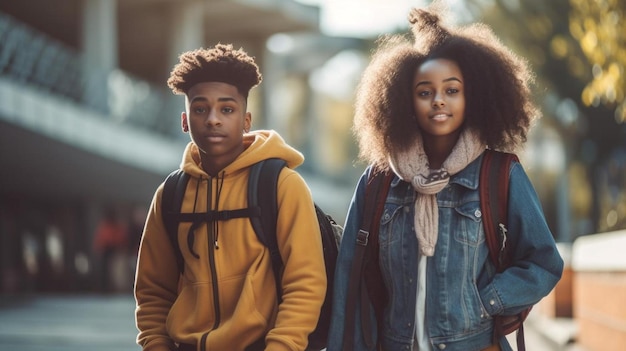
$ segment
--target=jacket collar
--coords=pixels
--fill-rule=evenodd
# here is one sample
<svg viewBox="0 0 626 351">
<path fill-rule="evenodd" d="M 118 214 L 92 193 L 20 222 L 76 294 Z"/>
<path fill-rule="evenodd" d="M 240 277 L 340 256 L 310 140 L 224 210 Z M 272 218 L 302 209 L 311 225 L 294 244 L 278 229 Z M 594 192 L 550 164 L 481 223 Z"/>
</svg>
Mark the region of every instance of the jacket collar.
<svg viewBox="0 0 626 351">
<path fill-rule="evenodd" d="M 469 164 L 461 171 L 450 178 L 450 183 L 455 183 L 470 189 L 474 190 L 478 189 L 481 165 L 484 152 L 481 155 Z"/>
<path fill-rule="evenodd" d="M 482 154 L 469 164 L 461 171 L 450 178 L 450 183 L 458 184 L 467 188 L 474 190 L 478 189 L 481 165 L 484 154 L 484 151 Z M 395 188 L 398 184 L 404 182 L 395 174 L 390 186 Z"/>
</svg>

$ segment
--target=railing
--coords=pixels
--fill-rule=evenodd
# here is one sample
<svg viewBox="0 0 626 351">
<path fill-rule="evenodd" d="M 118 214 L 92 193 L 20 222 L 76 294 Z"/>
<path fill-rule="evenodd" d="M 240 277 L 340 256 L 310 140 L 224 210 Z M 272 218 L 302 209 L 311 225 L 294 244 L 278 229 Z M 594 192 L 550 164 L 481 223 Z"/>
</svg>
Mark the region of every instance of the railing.
<svg viewBox="0 0 626 351">
<path fill-rule="evenodd" d="M 106 70 L 89 64 L 79 52 L 35 30 L 5 14 L 0 13 L 0 75 L 7 77 L 19 84 L 28 84 L 49 93 L 71 101 L 81 106 L 95 111 L 117 123 L 123 123 L 142 128 L 164 135 L 179 138 L 181 134 L 177 127 L 180 104 L 173 95 L 164 89 L 157 89 L 148 83 L 120 70 Z"/>
</svg>

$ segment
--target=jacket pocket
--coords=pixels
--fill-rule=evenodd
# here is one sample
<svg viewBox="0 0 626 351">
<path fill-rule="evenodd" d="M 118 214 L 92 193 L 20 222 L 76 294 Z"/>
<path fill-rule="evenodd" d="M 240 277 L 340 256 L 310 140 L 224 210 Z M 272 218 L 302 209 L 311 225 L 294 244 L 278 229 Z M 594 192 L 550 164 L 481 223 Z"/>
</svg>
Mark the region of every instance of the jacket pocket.
<svg viewBox="0 0 626 351">
<path fill-rule="evenodd" d="M 476 246 L 482 243 L 485 239 L 482 224 L 482 214 L 479 202 L 470 202 L 461 205 L 455 208 L 455 218 L 452 222 L 454 235 L 456 241 L 472 246 Z"/>
<path fill-rule="evenodd" d="M 402 232 L 408 229 L 405 223 L 407 218 L 406 214 L 411 212 L 409 207 L 396 204 L 386 204 L 380 220 L 379 239 L 381 249 L 384 249 L 391 245 L 396 241 L 401 239 Z"/>
</svg>

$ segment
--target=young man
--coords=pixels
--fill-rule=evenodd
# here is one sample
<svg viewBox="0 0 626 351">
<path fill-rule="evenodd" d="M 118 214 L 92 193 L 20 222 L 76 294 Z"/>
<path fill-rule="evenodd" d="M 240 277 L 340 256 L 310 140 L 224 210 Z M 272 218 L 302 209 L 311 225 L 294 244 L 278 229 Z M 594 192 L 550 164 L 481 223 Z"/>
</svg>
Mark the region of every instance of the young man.
<svg viewBox="0 0 626 351">
<path fill-rule="evenodd" d="M 307 345 L 307 337 L 315 328 L 326 292 L 326 277 L 319 229 L 310 191 L 302 178 L 292 169 L 303 163 L 303 156 L 273 131 L 251 131 L 251 114 L 247 110 L 247 98 L 250 89 L 260 83 L 261 75 L 253 59 L 241 50 L 234 50 L 232 45 L 219 44 L 210 49 L 201 49 L 183 53 L 167 83 L 175 94 L 185 94 L 185 110 L 182 114 L 182 130 L 190 134 L 191 141 L 184 152 L 181 169 L 190 175 L 182 206 L 182 212 L 201 212 L 243 209 L 247 207 L 247 184 L 250 167 L 258 161 L 269 158 L 282 158 L 288 165 L 279 175 L 277 192 L 278 214 L 276 235 L 284 267 L 282 278 L 282 301 L 279 306 L 269 250 L 258 240 L 249 218 L 237 218 L 192 224 L 182 222 L 178 228 L 178 242 L 185 262 L 182 276 L 178 268 L 175 249 L 168 238 L 161 214 L 163 184 L 157 189 L 150 208 L 140 247 L 135 286 L 136 321 L 139 332 L 137 342 L 146 350 L 304 350 Z"/>
</svg>

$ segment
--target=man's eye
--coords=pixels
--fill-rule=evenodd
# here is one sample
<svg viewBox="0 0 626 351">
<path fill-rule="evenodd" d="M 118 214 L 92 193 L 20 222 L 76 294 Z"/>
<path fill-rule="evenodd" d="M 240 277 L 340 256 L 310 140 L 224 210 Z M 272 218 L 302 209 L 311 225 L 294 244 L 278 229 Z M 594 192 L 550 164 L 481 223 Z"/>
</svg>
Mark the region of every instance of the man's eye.
<svg viewBox="0 0 626 351">
<path fill-rule="evenodd" d="M 230 113 L 234 112 L 234 109 L 230 107 L 225 107 L 221 110 L 225 113 Z"/>
<path fill-rule="evenodd" d="M 197 107 L 193 109 L 194 113 L 197 114 L 204 114 L 206 112 L 206 108 L 202 107 Z"/>
</svg>

